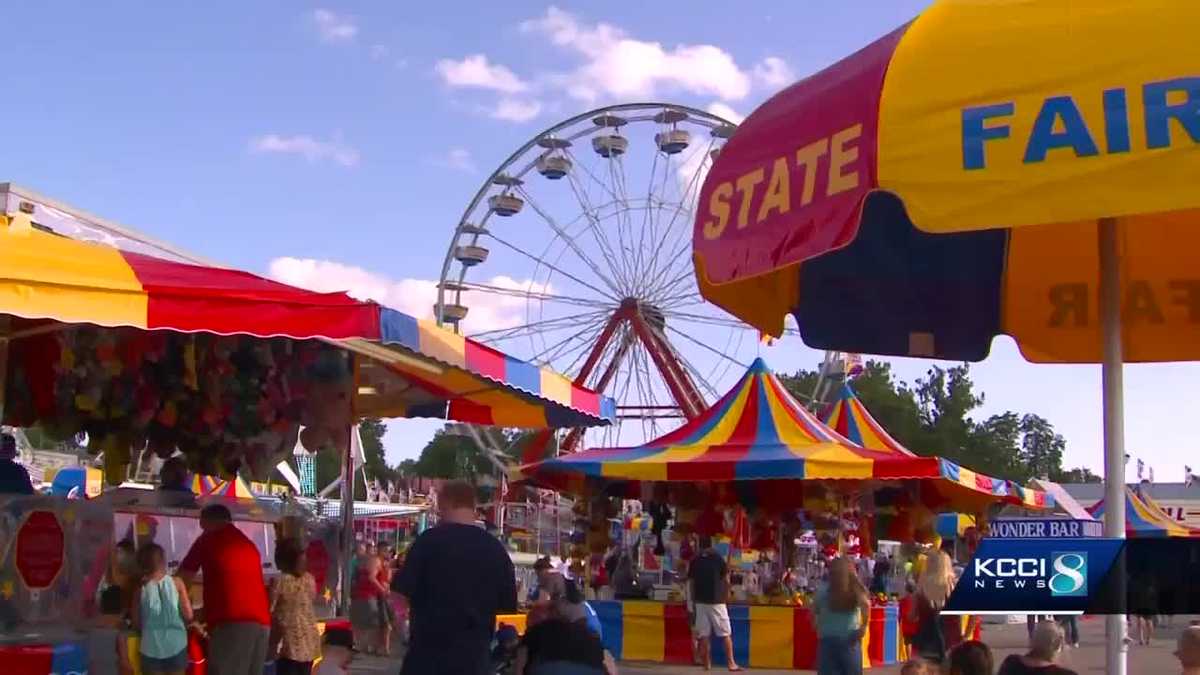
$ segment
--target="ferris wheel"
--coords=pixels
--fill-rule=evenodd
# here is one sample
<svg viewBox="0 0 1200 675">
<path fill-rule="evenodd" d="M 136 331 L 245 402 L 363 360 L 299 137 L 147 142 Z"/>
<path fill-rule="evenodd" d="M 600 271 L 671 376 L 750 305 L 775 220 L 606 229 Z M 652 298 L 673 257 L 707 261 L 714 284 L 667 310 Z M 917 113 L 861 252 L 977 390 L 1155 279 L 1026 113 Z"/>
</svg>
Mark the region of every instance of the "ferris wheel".
<svg viewBox="0 0 1200 675">
<path fill-rule="evenodd" d="M 564 120 L 524 143 L 492 173 L 472 199 L 450 237 L 439 280 L 434 314 L 440 324 L 505 352 L 557 370 L 582 385 L 616 399 L 617 422 L 607 429 L 569 432 L 559 441 L 562 452 L 587 446 L 638 444 L 699 415 L 753 358 L 758 346 L 757 332 L 700 298 L 693 274 L 691 240 L 695 203 L 710 163 L 735 130 L 734 124 L 713 114 L 676 104 L 635 103 L 605 107 Z"/>
</svg>

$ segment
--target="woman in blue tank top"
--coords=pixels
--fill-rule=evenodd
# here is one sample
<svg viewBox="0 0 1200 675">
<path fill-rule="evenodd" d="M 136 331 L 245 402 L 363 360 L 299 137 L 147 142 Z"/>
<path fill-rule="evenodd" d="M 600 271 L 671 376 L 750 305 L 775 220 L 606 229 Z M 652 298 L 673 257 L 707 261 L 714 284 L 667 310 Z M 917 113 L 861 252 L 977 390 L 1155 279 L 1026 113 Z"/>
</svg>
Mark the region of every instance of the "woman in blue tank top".
<svg viewBox="0 0 1200 675">
<path fill-rule="evenodd" d="M 133 604 L 133 625 L 140 630 L 140 642 L 141 672 L 156 675 L 184 675 L 188 665 L 187 643 L 188 639 L 186 626 L 193 616 L 190 601 L 183 582 L 167 574 L 163 549 L 152 542 L 139 550 L 138 559 L 145 577 Z"/>
</svg>

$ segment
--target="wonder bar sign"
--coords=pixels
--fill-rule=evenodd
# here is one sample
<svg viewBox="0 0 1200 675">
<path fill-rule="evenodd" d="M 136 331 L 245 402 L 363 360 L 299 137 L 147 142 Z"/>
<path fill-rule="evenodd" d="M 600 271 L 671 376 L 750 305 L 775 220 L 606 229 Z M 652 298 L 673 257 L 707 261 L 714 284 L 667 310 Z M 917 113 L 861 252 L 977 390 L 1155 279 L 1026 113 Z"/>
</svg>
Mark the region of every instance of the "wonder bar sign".
<svg viewBox="0 0 1200 675">
<path fill-rule="evenodd" d="M 1033 539 L 1050 538 L 1094 538 L 1103 536 L 1103 525 L 1101 521 L 1091 520 L 1059 519 L 997 519 L 990 524 L 988 537 Z"/>
</svg>

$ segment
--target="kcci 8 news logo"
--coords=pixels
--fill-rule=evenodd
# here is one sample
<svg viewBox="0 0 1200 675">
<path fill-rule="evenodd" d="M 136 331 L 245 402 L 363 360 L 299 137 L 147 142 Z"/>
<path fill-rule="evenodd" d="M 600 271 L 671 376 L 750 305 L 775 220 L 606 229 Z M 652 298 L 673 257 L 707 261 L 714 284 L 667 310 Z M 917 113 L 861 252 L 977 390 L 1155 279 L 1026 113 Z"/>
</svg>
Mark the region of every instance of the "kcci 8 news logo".
<svg viewBox="0 0 1200 675">
<path fill-rule="evenodd" d="M 1051 596 L 1060 597 L 1088 596 L 1088 554 L 1084 551 L 1054 551 L 1049 556 L 1027 557 L 977 557 L 972 561 L 975 588 L 1000 590 L 1033 588 L 1048 590 Z"/>
</svg>

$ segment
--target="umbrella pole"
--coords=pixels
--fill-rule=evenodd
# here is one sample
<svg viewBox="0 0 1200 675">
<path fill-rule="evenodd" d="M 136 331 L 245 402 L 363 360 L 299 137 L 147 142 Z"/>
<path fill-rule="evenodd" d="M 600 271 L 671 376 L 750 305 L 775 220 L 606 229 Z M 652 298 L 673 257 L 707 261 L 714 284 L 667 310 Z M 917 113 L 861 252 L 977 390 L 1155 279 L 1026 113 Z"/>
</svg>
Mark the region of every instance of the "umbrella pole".
<svg viewBox="0 0 1200 675">
<path fill-rule="evenodd" d="M 1105 218 L 1098 221 L 1098 232 L 1100 275 L 1100 309 L 1103 351 L 1102 374 L 1105 488 L 1105 507 L 1104 535 L 1110 538 L 1124 538 L 1126 534 L 1124 502 L 1125 476 L 1125 453 L 1123 415 L 1123 355 L 1121 313 L 1121 281 L 1118 245 L 1118 224 L 1115 218 Z M 1118 614 L 1106 616 L 1106 672 L 1115 675 L 1125 675 L 1127 669 L 1126 616 Z M 1123 601 L 1125 580 L 1123 569 L 1118 569 L 1118 597 Z"/>
<path fill-rule="evenodd" d="M 347 430 L 343 430 L 349 437 L 346 443 L 346 451 L 342 457 L 341 514 L 342 539 L 341 574 L 343 580 L 340 600 L 342 613 L 348 613 L 351 601 L 351 592 L 354 581 L 351 577 L 352 561 L 355 549 L 354 512 L 354 497 L 353 436 L 357 431 L 357 426 L 351 425 Z"/>
</svg>

